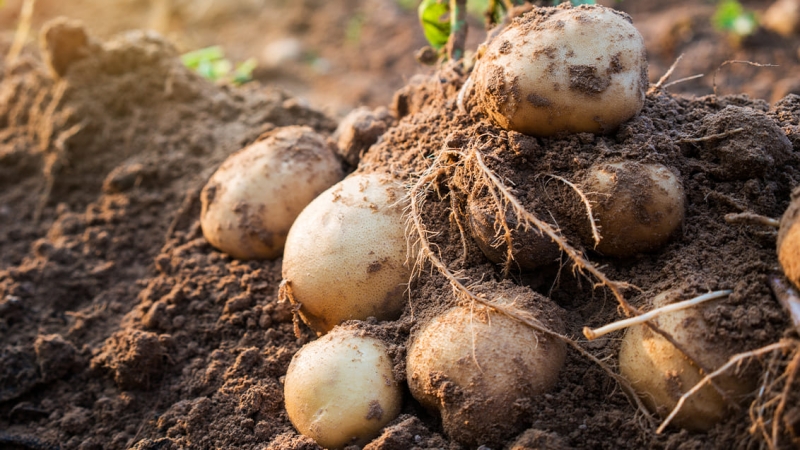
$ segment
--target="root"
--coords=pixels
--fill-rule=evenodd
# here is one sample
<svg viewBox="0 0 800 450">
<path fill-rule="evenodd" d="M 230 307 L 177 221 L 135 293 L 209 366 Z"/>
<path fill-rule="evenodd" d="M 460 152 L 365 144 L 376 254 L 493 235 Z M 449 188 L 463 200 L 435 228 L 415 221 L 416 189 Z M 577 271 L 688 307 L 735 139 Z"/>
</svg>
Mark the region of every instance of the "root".
<svg viewBox="0 0 800 450">
<path fill-rule="evenodd" d="M 721 290 L 702 295 L 689 300 L 678 302 L 655 309 L 643 314 L 609 324 L 597 329 L 593 330 L 587 327 L 583 329 L 584 335 L 590 340 L 596 339 L 614 331 L 620 330 L 635 325 L 640 325 L 663 314 L 678 311 L 692 307 L 708 301 L 730 295 L 734 291 L 730 290 Z"/>
<path fill-rule="evenodd" d="M 774 294 L 789 316 L 794 326 L 796 332 L 800 335 L 800 297 L 798 293 L 790 283 L 787 283 L 784 277 L 778 274 L 774 274 L 769 277 L 769 284 Z"/>
<path fill-rule="evenodd" d="M 562 182 L 570 187 L 578 194 L 585 206 L 591 227 L 595 249 L 599 244 L 602 237 L 600 234 L 594 218 L 590 201 L 587 197 L 576 185 L 562 177 L 551 174 L 544 174 L 547 176 Z"/>
<path fill-rule="evenodd" d="M 696 143 L 708 141 L 725 138 L 734 134 L 744 131 L 744 128 L 737 128 L 735 129 L 712 135 L 705 136 L 701 138 L 688 138 L 682 139 L 677 142 L 682 143 Z"/>
<path fill-rule="evenodd" d="M 619 290 L 628 285 L 610 281 L 575 249 L 568 244 L 553 228 L 525 210 L 486 166 L 478 152 L 474 150 L 467 154 L 453 150 L 445 150 L 440 153 L 431 165 L 419 178 L 409 190 L 410 200 L 407 213 L 407 235 L 414 238 L 409 238 L 409 246 L 417 252 L 411 275 L 412 280 L 419 276 L 427 262 L 449 281 L 455 297 L 471 304 L 477 303 L 492 309 L 525 325 L 545 335 L 562 341 L 596 364 L 613 379 L 615 380 L 632 403 L 653 423 L 653 417 L 636 394 L 627 379 L 613 371 L 610 366 L 586 350 L 576 341 L 559 333 L 552 331 L 531 315 L 513 306 L 474 294 L 459 276 L 459 272 L 452 272 L 438 255 L 429 239 L 433 233 L 427 229 L 423 223 L 421 210 L 424 205 L 426 193 L 430 191 L 440 174 L 445 160 L 455 156 L 460 158 L 462 163 L 473 161 L 482 169 L 481 173 L 493 183 L 487 186 L 491 192 L 493 186 L 502 187 L 503 197 L 512 207 L 520 219 L 533 224 L 552 239 L 582 268 L 598 276 L 602 284 L 609 286 L 622 302 L 626 303 Z M 628 305 L 633 312 L 634 307 Z"/>
<path fill-rule="evenodd" d="M 655 434 L 661 434 L 682 408 L 686 400 L 697 392 L 707 384 L 713 382 L 713 379 L 746 359 L 756 357 L 777 350 L 789 348 L 799 344 L 793 341 L 781 341 L 755 350 L 737 354 L 733 356 L 722 366 L 718 369 L 706 375 L 693 387 L 681 396 L 673 410 L 657 429 Z"/>
<path fill-rule="evenodd" d="M 780 224 L 779 220 L 753 213 L 747 212 L 742 213 L 729 213 L 724 216 L 725 221 L 730 224 L 735 224 L 739 223 L 748 224 L 761 225 L 774 228 L 779 228 Z"/>
<path fill-rule="evenodd" d="M 20 21 L 15 32 L 12 44 L 8 53 L 5 59 L 6 66 L 11 66 L 16 61 L 24 46 L 27 40 L 30 29 L 34 10 L 35 0 L 24 0 L 20 14 Z"/>
<path fill-rule="evenodd" d="M 684 54 L 680 54 L 676 59 L 665 74 L 659 79 L 657 83 L 653 85 L 648 89 L 647 94 L 651 94 L 662 87 L 663 84 L 668 81 L 677 66 L 684 56 Z"/>
<path fill-rule="evenodd" d="M 726 65 L 738 63 L 739 64 L 745 64 L 757 67 L 778 67 L 778 65 L 770 64 L 765 64 L 757 63 L 749 61 L 741 60 L 728 60 L 719 65 L 714 74 L 712 83 L 713 87 L 713 92 L 716 97 L 717 95 L 717 89 L 716 78 L 721 69 Z"/>
</svg>

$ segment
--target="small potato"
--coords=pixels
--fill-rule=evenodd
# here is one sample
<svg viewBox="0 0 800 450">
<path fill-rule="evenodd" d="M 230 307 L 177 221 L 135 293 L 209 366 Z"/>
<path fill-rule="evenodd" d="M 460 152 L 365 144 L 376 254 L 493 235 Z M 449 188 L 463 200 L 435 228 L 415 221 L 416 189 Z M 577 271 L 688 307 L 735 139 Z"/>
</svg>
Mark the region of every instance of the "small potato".
<svg viewBox="0 0 800 450">
<path fill-rule="evenodd" d="M 213 246 L 237 259 L 274 259 L 281 256 L 288 231 L 300 211 L 320 193 L 344 177 L 341 165 L 323 137 L 308 127 L 292 126 L 279 129 L 268 137 L 245 148 L 229 157 L 212 176 L 201 192 L 201 215 L 200 222 L 204 236 Z"/>
<path fill-rule="evenodd" d="M 638 325 L 628 329 L 623 339 L 619 357 L 620 371 L 630 382 L 646 405 L 663 417 L 670 413 L 682 395 L 693 387 L 703 378 L 700 369 L 663 337 L 650 330 L 646 325 Z M 715 370 L 724 364 L 736 352 L 725 346 L 726 341 L 715 334 L 703 318 L 702 309 L 694 308 L 660 315 L 654 322 L 663 330 L 668 333 L 688 352 L 709 370 Z M 691 430 L 702 431 L 710 429 L 726 415 L 728 405 L 712 385 L 706 385 L 686 401 L 672 423 L 677 426 Z M 716 383 L 735 401 L 739 401 L 755 388 L 755 383 L 745 375 L 739 377 L 730 370 L 715 378 Z M 655 298 L 652 304 L 655 308 L 667 305 L 679 295 L 673 291 L 668 291 Z"/>
<path fill-rule="evenodd" d="M 499 264 L 505 263 L 507 258 L 507 244 L 504 238 L 504 229 L 500 223 L 495 207 L 488 197 L 482 197 L 470 194 L 467 203 L 470 232 L 481 250 L 490 261 Z M 560 248 L 550 237 L 533 228 L 525 229 L 517 227 L 517 222 L 508 213 L 506 220 L 509 227 L 512 246 L 513 264 L 523 270 L 532 270 L 553 263 L 559 259 Z"/>
<path fill-rule="evenodd" d="M 505 315 L 481 306 L 469 307 L 457 306 L 436 317 L 418 331 L 408 349 L 407 362 L 407 379 L 412 395 L 425 407 L 440 413 L 445 433 L 451 438 L 470 447 L 485 445 L 495 448 L 529 424 L 530 410 L 524 405 L 531 405 L 538 396 L 549 390 L 555 385 L 566 354 L 565 343 L 543 334 Z M 507 288 L 497 285 L 490 290 L 501 299 L 512 299 L 521 312 L 533 317 L 552 330 L 560 332 L 563 326 L 557 314 L 557 307 L 546 298 L 522 287 Z"/>
<path fill-rule="evenodd" d="M 616 163 L 598 165 L 592 168 L 583 184 L 583 188 L 593 205 L 593 214 L 600 231 L 601 239 L 595 250 L 605 255 L 616 257 L 628 257 L 640 252 L 652 251 L 662 247 L 682 224 L 684 217 L 685 205 L 683 187 L 679 180 L 669 169 L 659 164 L 642 164 L 634 162 L 620 162 Z M 588 242 L 592 238 L 588 226 L 582 232 Z"/>
<path fill-rule="evenodd" d="M 304 346 L 292 359 L 285 378 L 284 393 L 286 410 L 292 423 L 299 432 L 314 439 L 320 446 L 331 449 L 338 449 L 350 445 L 364 445 L 377 436 L 382 428 L 399 414 L 402 401 L 401 389 L 394 378 L 392 360 L 385 345 L 378 339 L 361 335 L 355 330 L 337 328 L 325 336 Z"/>
<path fill-rule="evenodd" d="M 404 294 L 411 271 L 406 261 L 407 251 L 403 210 L 407 203 L 404 189 L 389 175 L 358 173 L 350 176 L 323 193 L 304 209 L 289 232 L 283 262 L 283 277 L 291 291 L 290 300 L 300 305 L 299 314 L 310 327 L 319 333 L 324 333 L 346 320 L 364 320 L 371 316 L 381 320 L 393 320 L 399 318 L 405 304 Z"/>
<path fill-rule="evenodd" d="M 579 7 L 537 8 L 516 20 L 492 40 L 476 64 L 473 74 L 475 99 L 479 107 L 503 128 L 535 136 L 549 136 L 563 131 L 601 133 L 611 132 L 642 109 L 648 82 L 646 53 L 643 39 L 626 14 L 605 7 L 584 5 Z"/>
</svg>

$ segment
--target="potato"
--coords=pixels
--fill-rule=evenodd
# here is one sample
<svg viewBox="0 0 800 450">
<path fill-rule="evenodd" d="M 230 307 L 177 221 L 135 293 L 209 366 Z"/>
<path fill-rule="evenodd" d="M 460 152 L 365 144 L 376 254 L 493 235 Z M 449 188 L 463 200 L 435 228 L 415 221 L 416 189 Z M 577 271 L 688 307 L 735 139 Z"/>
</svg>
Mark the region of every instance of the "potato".
<svg viewBox="0 0 800 450">
<path fill-rule="evenodd" d="M 800 219 L 800 189 L 796 188 L 792 194 L 792 200 L 789 206 L 781 218 L 779 231 L 777 241 L 777 247 L 778 259 L 786 276 L 796 287 L 800 287 Z"/>
<path fill-rule="evenodd" d="M 204 236 L 213 246 L 237 259 L 274 259 L 281 256 L 288 231 L 295 219 L 305 206 L 319 194 L 343 178 L 342 166 L 323 137 L 308 127 L 291 126 L 279 129 L 267 137 L 230 156 L 211 177 L 201 193 L 201 213 L 200 222 Z"/>
<path fill-rule="evenodd" d="M 412 394 L 424 407 L 440 413 L 445 433 L 451 438 L 467 446 L 487 445 L 494 448 L 530 424 L 530 406 L 538 396 L 549 390 L 555 385 L 566 354 L 564 342 L 542 334 L 507 316 L 485 307 L 456 306 L 433 319 L 417 332 L 409 347 L 407 357 L 407 379 Z M 508 305 L 513 298 L 514 305 L 536 318 L 545 326 L 560 332 L 564 326 L 557 314 L 557 307 L 548 299 L 524 287 L 507 288 L 497 284 L 490 289 Z"/>
<path fill-rule="evenodd" d="M 507 244 L 504 238 L 504 230 L 499 221 L 494 205 L 488 197 L 470 195 L 467 204 L 470 232 L 481 250 L 492 262 L 499 264 L 505 263 L 507 258 Z M 506 214 L 506 221 L 510 229 L 510 237 L 512 244 L 513 265 L 523 270 L 532 270 L 558 261 L 560 253 L 560 248 L 551 238 L 533 227 L 526 230 L 521 227 L 517 228 L 517 223 L 511 214 Z"/>
<path fill-rule="evenodd" d="M 285 406 L 290 420 L 299 432 L 312 438 L 322 447 L 336 449 L 355 444 L 362 446 L 378 435 L 381 429 L 399 414 L 402 401 L 401 390 L 393 375 L 393 365 L 386 346 L 378 339 L 362 335 L 356 330 L 338 328 L 325 336 L 307 344 L 294 355 L 287 371 L 284 388 Z"/>
<path fill-rule="evenodd" d="M 537 136 L 549 136 L 563 131 L 576 132 L 608 133 L 642 110 L 648 82 L 646 53 L 643 39 L 626 14 L 605 7 L 584 5 L 579 7 L 538 8 L 516 20 L 491 41 L 476 64 L 473 74 L 474 97 L 480 109 L 503 128 Z"/>
<path fill-rule="evenodd" d="M 593 205 L 593 214 L 600 232 L 601 239 L 595 250 L 605 255 L 616 257 L 628 257 L 640 252 L 653 251 L 663 246 L 682 224 L 685 212 L 685 198 L 681 182 L 668 168 L 659 164 L 644 164 L 629 161 L 597 165 L 591 168 L 582 188 Z M 587 242 L 591 239 L 591 233 L 587 226 L 582 232 Z"/>
<path fill-rule="evenodd" d="M 703 378 L 700 369 L 663 337 L 650 330 L 646 325 L 637 325 L 628 329 L 623 339 L 619 357 L 620 371 L 630 382 L 646 405 L 663 417 L 669 414 L 676 405 L 681 395 L 693 387 Z M 710 371 L 723 366 L 735 352 L 725 346 L 725 341 L 715 334 L 703 317 L 702 306 L 661 315 L 654 321 L 661 329 L 668 333 L 688 352 Z M 688 398 L 672 423 L 677 426 L 696 431 L 708 430 L 725 416 L 728 405 L 712 385 L 707 385 Z M 737 376 L 731 370 L 715 378 L 716 383 L 734 400 L 740 400 L 755 388 L 755 383 L 747 375 Z M 678 292 L 668 291 L 654 298 L 653 307 L 657 308 L 671 303 L 679 296 Z"/>
<path fill-rule="evenodd" d="M 343 321 L 355 319 L 364 320 L 371 316 L 381 320 L 393 320 L 399 317 L 405 304 L 404 294 L 410 275 L 410 268 L 407 262 L 407 250 L 403 209 L 407 203 L 405 193 L 401 185 L 389 175 L 357 173 L 348 177 L 319 196 L 303 210 L 292 227 L 287 238 L 283 264 L 283 277 L 291 289 L 290 299 L 300 305 L 299 314 L 310 327 L 319 333 L 324 333 Z"/>
<path fill-rule="evenodd" d="M 800 33 L 800 0 L 777 0 L 766 10 L 761 21 L 764 27 L 782 35 L 788 37 Z"/>
</svg>

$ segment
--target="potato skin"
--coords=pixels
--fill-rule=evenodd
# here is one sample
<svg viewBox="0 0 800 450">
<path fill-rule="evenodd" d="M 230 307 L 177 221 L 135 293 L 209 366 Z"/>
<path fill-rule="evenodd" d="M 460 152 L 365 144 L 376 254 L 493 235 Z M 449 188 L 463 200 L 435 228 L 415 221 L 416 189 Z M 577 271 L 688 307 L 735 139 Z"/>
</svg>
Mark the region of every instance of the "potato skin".
<svg viewBox="0 0 800 450">
<path fill-rule="evenodd" d="M 473 192 L 468 198 L 467 205 L 469 229 L 478 246 L 488 259 L 497 264 L 502 264 L 506 262 L 507 254 L 507 244 L 502 236 L 504 232 L 498 221 L 497 212 L 489 198 L 476 196 Z M 560 255 L 560 248 L 551 238 L 534 228 L 525 229 L 521 227 L 517 228 L 517 222 L 508 214 L 506 220 L 509 227 L 513 258 L 512 267 L 518 267 L 522 270 L 531 270 L 551 264 L 558 260 Z"/>
<path fill-rule="evenodd" d="M 663 246 L 682 225 L 685 213 L 685 197 L 680 180 L 665 166 L 658 164 L 643 164 L 630 161 L 598 165 L 592 168 L 583 184 L 583 188 L 593 205 L 593 214 L 599 227 L 601 239 L 595 250 L 605 255 L 623 258 L 642 252 L 653 251 Z M 587 242 L 591 242 L 591 231 L 587 228 L 581 231 Z"/>
<path fill-rule="evenodd" d="M 472 308 L 456 306 L 433 319 L 417 333 L 408 349 L 407 360 L 407 380 L 413 396 L 425 407 L 440 412 L 445 433 L 459 442 L 473 448 L 483 444 L 494 447 L 529 425 L 530 412 L 526 407 L 539 395 L 551 389 L 557 383 L 559 371 L 565 360 L 566 350 L 563 342 L 542 334 L 507 316 L 481 306 Z M 547 327 L 559 332 L 563 326 L 555 311 L 557 307 L 544 297 L 536 296 L 541 310 L 532 314 Z"/>
<path fill-rule="evenodd" d="M 703 379 L 700 369 L 663 337 L 650 330 L 645 324 L 628 328 L 623 339 L 619 355 L 620 373 L 629 380 L 643 402 L 652 410 L 665 417 L 671 412 L 682 395 Z M 711 370 L 715 370 L 724 364 L 732 354 L 728 351 L 703 318 L 702 309 L 692 308 L 659 316 L 654 322 L 663 330 L 668 333 L 699 362 Z M 687 400 L 672 422 L 676 426 L 696 431 L 704 431 L 710 429 L 726 415 L 728 405 L 712 385 L 706 385 Z M 715 378 L 716 383 L 734 400 L 740 400 L 755 388 L 755 383 L 746 376 L 737 377 L 729 371 Z M 675 293 L 667 292 L 654 299 L 654 307 L 666 306 Z"/>
<path fill-rule="evenodd" d="M 346 320 L 364 320 L 371 316 L 381 320 L 393 320 L 399 317 L 405 305 L 405 293 L 411 270 L 407 264 L 407 250 L 403 209 L 406 204 L 405 190 L 390 175 L 357 173 L 350 176 L 323 193 L 305 208 L 292 226 L 287 239 L 283 263 L 283 277 L 291 289 L 293 301 L 300 305 L 299 316 L 313 329 L 319 333 L 324 333 Z"/>
<path fill-rule="evenodd" d="M 503 128 L 535 136 L 550 136 L 562 131 L 601 133 L 611 132 L 642 109 L 648 83 L 646 53 L 643 39 L 626 14 L 600 6 L 583 5 L 575 8 L 538 8 L 516 20 L 491 41 L 473 70 L 474 92 L 478 106 Z"/>
<path fill-rule="evenodd" d="M 341 164 L 322 136 L 307 127 L 291 126 L 279 129 L 264 139 L 254 143 L 229 157 L 211 177 L 201 193 L 201 212 L 200 223 L 204 235 L 211 245 L 237 259 L 274 259 L 281 256 L 288 231 L 301 210 L 320 193 L 343 178 Z"/>
<path fill-rule="evenodd" d="M 800 287 L 800 219 L 800 189 L 795 189 L 792 193 L 792 200 L 789 206 L 781 218 L 777 244 L 778 259 L 785 275 L 796 287 Z"/>
<path fill-rule="evenodd" d="M 402 394 L 398 383 L 394 380 L 392 360 L 385 345 L 378 339 L 361 335 L 355 330 L 337 328 L 332 332 L 315 341 L 308 343 L 294 355 L 287 372 L 284 387 L 285 406 L 290 419 L 299 432 L 314 439 L 321 447 L 336 449 L 355 444 L 362 446 L 378 435 L 381 429 L 399 414 L 402 402 Z"/>
</svg>

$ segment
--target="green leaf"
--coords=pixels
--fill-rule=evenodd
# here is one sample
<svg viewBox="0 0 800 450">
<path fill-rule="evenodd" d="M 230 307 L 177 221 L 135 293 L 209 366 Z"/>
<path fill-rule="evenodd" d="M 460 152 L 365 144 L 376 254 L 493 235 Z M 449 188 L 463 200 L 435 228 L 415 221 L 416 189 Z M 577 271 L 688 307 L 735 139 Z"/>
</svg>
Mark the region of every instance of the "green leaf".
<svg viewBox="0 0 800 450">
<path fill-rule="evenodd" d="M 197 69 L 204 62 L 212 62 L 217 60 L 224 59 L 224 52 L 220 46 L 213 46 L 185 53 L 181 56 L 181 60 L 185 67 L 192 69 Z"/>
<path fill-rule="evenodd" d="M 424 0 L 420 5 L 418 9 L 418 13 L 425 37 L 434 49 L 441 49 L 448 41 L 451 29 L 450 18 L 450 10 L 448 0 Z"/>
<path fill-rule="evenodd" d="M 724 0 L 719 3 L 715 12 L 712 18 L 712 23 L 717 29 L 735 34 L 741 36 L 745 36 L 754 32 L 758 24 L 754 13 L 745 9 L 737 0 Z"/>
</svg>

